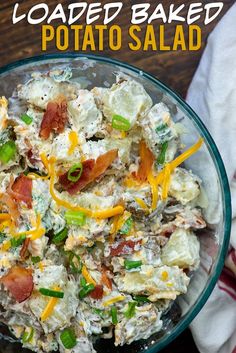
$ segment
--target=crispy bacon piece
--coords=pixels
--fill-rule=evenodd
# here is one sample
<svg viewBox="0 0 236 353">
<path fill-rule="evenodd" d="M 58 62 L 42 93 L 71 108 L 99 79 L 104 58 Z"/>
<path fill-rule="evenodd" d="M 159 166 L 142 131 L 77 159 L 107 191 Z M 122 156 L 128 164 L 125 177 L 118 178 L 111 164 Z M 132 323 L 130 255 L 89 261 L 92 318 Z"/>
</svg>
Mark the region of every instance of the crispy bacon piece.
<svg viewBox="0 0 236 353">
<path fill-rule="evenodd" d="M 8 189 L 8 193 L 17 201 L 22 201 L 26 203 L 28 208 L 32 208 L 32 179 L 27 178 L 26 176 L 22 174 L 18 177 L 17 177 L 13 183 Z"/>
<path fill-rule="evenodd" d="M 83 165 L 83 170 L 82 174 L 80 178 L 77 182 L 71 182 L 68 178 L 68 172 L 60 176 L 59 177 L 59 182 L 61 186 L 62 186 L 64 190 L 68 191 L 69 194 L 73 195 L 95 180 L 104 173 L 111 164 L 118 156 L 118 150 L 114 149 L 109 151 L 106 153 L 98 157 L 95 162 L 92 158 L 82 163 Z"/>
<path fill-rule="evenodd" d="M 108 274 L 106 273 L 110 271 L 104 266 L 102 266 L 102 272 L 101 281 L 105 286 L 111 290 L 112 290 L 112 281 L 110 277 L 109 278 Z"/>
<path fill-rule="evenodd" d="M 21 303 L 22 302 L 29 298 L 33 290 L 33 280 L 32 271 L 19 266 L 15 266 L 10 269 L 10 270 L 7 275 L 3 276 L 0 280 L 0 283 L 4 283 L 3 284 L 8 290 L 17 302 Z"/>
<path fill-rule="evenodd" d="M 63 132 L 66 124 L 68 120 L 67 107 L 67 103 L 65 99 L 61 98 L 57 100 L 59 101 L 49 102 L 48 104 L 41 123 L 39 135 L 42 139 L 46 140 L 50 137 L 50 133 L 54 131 L 57 135 Z"/>
<path fill-rule="evenodd" d="M 149 173 L 151 171 L 154 160 L 155 159 L 153 154 L 147 146 L 144 140 L 143 139 L 140 143 L 139 149 L 140 153 L 140 163 L 138 171 L 136 175 L 136 178 L 141 182 L 142 182 L 146 181 Z"/>
<path fill-rule="evenodd" d="M 130 240 L 126 241 L 124 241 L 115 244 L 110 247 L 110 255 L 113 256 L 128 255 L 133 253 L 136 245 L 140 244 L 140 241 L 135 242 Z"/>
<path fill-rule="evenodd" d="M 27 238 L 25 239 L 20 251 L 20 256 L 23 260 L 25 258 L 27 250 L 28 250 L 29 242 L 30 244 L 30 240 L 31 239 Z"/>
<path fill-rule="evenodd" d="M 90 292 L 90 297 L 94 299 L 102 299 L 103 295 L 103 285 L 96 285 L 93 291 Z"/>
</svg>

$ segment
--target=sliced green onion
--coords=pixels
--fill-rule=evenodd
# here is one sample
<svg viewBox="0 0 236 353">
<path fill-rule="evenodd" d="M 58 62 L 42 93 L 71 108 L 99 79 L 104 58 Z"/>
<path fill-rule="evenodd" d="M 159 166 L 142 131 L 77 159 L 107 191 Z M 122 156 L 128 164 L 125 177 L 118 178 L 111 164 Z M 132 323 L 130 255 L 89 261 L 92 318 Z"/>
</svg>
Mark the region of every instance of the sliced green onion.
<svg viewBox="0 0 236 353">
<path fill-rule="evenodd" d="M 27 332 L 25 331 L 22 336 L 22 341 L 23 343 L 27 343 L 31 341 L 33 337 L 34 333 L 34 328 L 31 327 L 30 330 L 30 332 Z"/>
<path fill-rule="evenodd" d="M 135 315 L 135 308 L 137 304 L 134 300 L 133 302 L 129 302 L 128 304 L 128 308 L 126 312 L 124 313 L 126 318 L 130 319 L 131 318 Z"/>
<path fill-rule="evenodd" d="M 117 310 L 117 309 L 114 305 L 111 309 L 111 310 L 110 314 L 111 312 L 112 324 L 115 325 L 118 323 Z"/>
<path fill-rule="evenodd" d="M 94 290 L 95 286 L 93 284 L 89 284 L 87 285 L 80 290 L 79 294 L 79 298 L 82 299 L 87 296 L 90 292 Z"/>
<path fill-rule="evenodd" d="M 53 236 L 52 241 L 55 244 L 59 244 L 67 237 L 68 233 L 68 228 L 64 227 L 66 228 L 63 229 L 59 232 Z"/>
<path fill-rule="evenodd" d="M 31 260 L 33 264 L 36 264 L 40 262 L 41 260 L 42 259 L 38 256 L 34 257 L 31 257 Z"/>
<path fill-rule="evenodd" d="M 157 126 L 155 130 L 157 133 L 162 131 L 166 129 L 167 127 L 168 129 L 168 125 L 166 124 L 162 124 L 158 126 Z"/>
<path fill-rule="evenodd" d="M 150 303 L 150 300 L 145 296 L 133 296 L 134 300 L 139 303 Z"/>
<path fill-rule="evenodd" d="M 76 336 L 74 330 L 67 328 L 65 329 L 64 329 L 60 335 L 60 339 L 63 345 L 66 349 L 72 349 L 77 343 Z"/>
<path fill-rule="evenodd" d="M 83 165 L 80 161 L 80 163 L 75 164 L 69 169 L 67 178 L 69 178 L 67 179 L 73 182 L 77 182 L 80 178 L 82 174 L 83 170 Z"/>
<path fill-rule="evenodd" d="M 15 142 L 11 140 L 7 142 L 0 147 L 0 161 L 4 164 L 8 163 L 8 162 L 14 158 L 15 154 L 17 149 L 16 148 Z"/>
<path fill-rule="evenodd" d="M 93 312 L 98 315 L 103 319 L 106 318 L 107 314 L 107 312 L 103 310 L 95 308 L 93 308 Z"/>
<path fill-rule="evenodd" d="M 11 244 L 11 247 L 15 247 L 14 248 L 18 247 L 23 244 L 23 243 L 26 238 L 26 236 L 25 235 L 21 235 L 21 236 L 17 238 L 13 238 L 10 240 Z"/>
<path fill-rule="evenodd" d="M 33 120 L 30 116 L 26 114 L 22 114 L 20 118 L 22 118 L 20 119 L 28 125 L 30 125 L 31 124 Z"/>
<path fill-rule="evenodd" d="M 39 292 L 42 294 L 46 296 L 58 298 L 64 298 L 64 292 L 53 290 L 45 288 L 41 288 L 40 287 Z"/>
<path fill-rule="evenodd" d="M 142 261 L 141 260 L 139 261 L 135 261 L 125 260 L 124 263 L 126 269 L 129 270 L 140 267 L 142 265 Z"/>
<path fill-rule="evenodd" d="M 85 287 L 87 284 L 87 283 L 84 277 L 81 277 L 80 281 L 80 285 L 81 287 Z"/>
<path fill-rule="evenodd" d="M 121 131 L 128 131 L 130 129 L 131 125 L 129 121 L 130 120 L 128 120 L 123 117 L 119 115 L 113 115 L 112 120 L 112 126 L 113 128 L 118 130 Z"/>
<path fill-rule="evenodd" d="M 159 165 L 163 165 L 165 163 L 165 159 L 166 153 L 168 146 L 168 142 L 165 142 L 162 144 L 161 151 L 157 160 L 157 162 Z"/>
<path fill-rule="evenodd" d="M 70 268 L 73 273 L 80 273 L 82 269 L 82 265 L 81 261 L 80 256 L 79 256 L 72 252 L 70 252 L 69 257 L 69 264 Z"/>
<path fill-rule="evenodd" d="M 66 211 L 65 214 L 65 218 L 68 225 L 73 225 L 82 226 L 84 225 L 86 221 L 86 217 L 85 213 L 78 211 Z"/>
<path fill-rule="evenodd" d="M 131 217 L 127 219 L 120 230 L 119 231 L 120 234 L 128 235 L 130 232 L 133 225 L 133 221 L 132 217 Z"/>
</svg>

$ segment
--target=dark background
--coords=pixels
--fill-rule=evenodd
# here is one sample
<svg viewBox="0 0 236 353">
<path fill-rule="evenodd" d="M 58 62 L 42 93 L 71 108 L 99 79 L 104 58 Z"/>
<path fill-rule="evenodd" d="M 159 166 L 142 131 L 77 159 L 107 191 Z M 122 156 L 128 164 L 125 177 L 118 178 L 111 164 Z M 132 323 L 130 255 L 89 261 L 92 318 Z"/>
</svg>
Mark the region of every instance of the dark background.
<svg viewBox="0 0 236 353">
<path fill-rule="evenodd" d="M 217 20 L 206 26 L 203 25 L 202 20 L 197 23 L 202 29 L 202 49 L 196 52 L 183 51 L 151 52 L 153 51 L 141 52 L 131 52 L 127 47 L 127 43 L 124 36 L 123 46 L 122 50 L 113 52 L 106 47 L 103 52 L 93 52 L 93 53 L 107 56 L 127 62 L 136 66 L 154 75 L 180 94 L 185 97 L 190 82 L 197 67 L 207 41 L 208 36 L 218 21 L 234 2 L 233 0 L 224 0 L 224 8 Z M 41 32 L 40 25 L 30 25 L 23 21 L 15 25 L 11 22 L 13 8 L 16 1 L 12 0 L 5 1 L 1 0 L 0 5 L 0 67 L 13 61 L 32 56 L 42 54 L 41 49 Z M 187 330 L 168 347 L 161 352 L 165 353 L 198 353 L 189 331 Z M 130 8 L 132 4 L 145 2 L 141 1 L 123 0 L 124 5 L 122 12 L 123 16 L 119 15 L 119 24 L 122 28 L 124 34 L 130 24 Z M 186 7 L 182 14 L 187 13 L 188 5 L 196 1 L 170 0 L 164 1 L 149 1 L 153 8 L 160 2 L 162 2 L 166 10 L 172 2 L 177 6 L 184 3 Z M 34 5 L 41 2 L 33 0 L 18 0 L 19 5 L 19 14 L 26 13 Z M 166 44 L 172 44 L 176 23 L 166 25 Z M 6 353 L 8 350 L 8 345 L 0 342 L 0 353 Z M 52 11 L 58 2 L 54 0 L 45 1 Z M 54 44 L 50 42 L 48 52 L 56 52 Z M 75 2 L 77 1 L 61 1 L 65 10 L 70 2 Z M 203 5 L 210 2 L 203 0 Z M 51 23 L 55 26 L 62 23 Z M 111 1 L 101 1 L 103 4 Z M 16 347 L 17 352 L 20 352 L 19 347 Z M 107 42 L 106 35 L 103 42 Z M 69 51 L 73 49 L 72 43 Z M 94 1 L 86 1 L 91 4 Z M 80 24 L 84 24 L 82 19 Z M 97 24 L 102 24 L 98 20 Z"/>
</svg>

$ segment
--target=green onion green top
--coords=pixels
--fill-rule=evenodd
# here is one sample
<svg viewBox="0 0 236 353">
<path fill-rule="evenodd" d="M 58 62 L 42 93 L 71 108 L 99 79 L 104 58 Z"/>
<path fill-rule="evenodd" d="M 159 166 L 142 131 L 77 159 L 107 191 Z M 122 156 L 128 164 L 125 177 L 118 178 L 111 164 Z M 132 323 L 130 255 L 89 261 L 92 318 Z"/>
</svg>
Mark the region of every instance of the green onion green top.
<svg viewBox="0 0 236 353">
<path fill-rule="evenodd" d="M 66 349 L 71 349 L 76 346 L 77 340 L 76 342 L 76 337 L 75 333 L 73 329 L 65 328 L 60 335 L 60 339 L 63 345 Z"/>
<path fill-rule="evenodd" d="M 55 244 L 59 244 L 67 237 L 68 233 L 68 228 L 64 227 L 66 228 L 63 229 L 59 232 L 53 236 L 52 241 Z"/>
<path fill-rule="evenodd" d="M 129 270 L 134 269 L 140 267 L 141 267 L 142 263 L 141 259 L 140 261 L 135 261 L 125 260 L 124 263 L 126 269 Z"/>
<path fill-rule="evenodd" d="M 31 257 L 31 260 L 33 264 L 36 264 L 40 262 L 41 260 L 42 259 L 38 256 L 34 257 Z"/>
<path fill-rule="evenodd" d="M 165 159 L 166 153 L 168 146 L 168 142 L 165 142 L 162 144 L 161 151 L 158 157 L 157 162 L 159 165 L 163 165 L 165 163 Z"/>
<path fill-rule="evenodd" d="M 88 284 L 82 288 L 79 293 L 79 298 L 82 299 L 86 297 L 90 292 L 94 290 L 95 286 L 92 284 Z"/>
<path fill-rule="evenodd" d="M 81 261 L 80 256 L 79 256 L 72 252 L 70 252 L 69 255 L 69 266 L 72 272 L 75 273 L 80 273 L 82 268 L 82 264 Z"/>
<path fill-rule="evenodd" d="M 18 247 L 23 244 L 23 243 L 26 238 L 26 236 L 24 235 L 19 236 L 21 237 L 15 238 L 11 238 L 10 243 L 11 241 L 11 247 L 15 247 L 14 248 Z"/>
<path fill-rule="evenodd" d="M 39 292 L 42 294 L 46 296 L 58 298 L 63 298 L 64 296 L 64 292 L 53 290 L 45 288 L 41 288 L 40 287 Z"/>
<path fill-rule="evenodd" d="M 30 332 L 27 332 L 25 331 L 22 336 L 22 342 L 24 343 L 28 343 L 32 340 L 34 333 L 34 328 L 31 327 L 30 330 Z"/>
<path fill-rule="evenodd" d="M 146 303 L 144 302 L 150 303 L 150 300 L 145 296 L 133 296 L 134 300 L 139 303 Z"/>
<path fill-rule="evenodd" d="M 118 323 L 117 309 L 114 305 L 111 309 L 111 312 L 112 324 L 115 325 Z"/>
<path fill-rule="evenodd" d="M 83 165 L 80 161 L 80 163 L 75 164 L 69 169 L 67 178 L 69 178 L 67 179 L 73 182 L 77 182 L 80 178 L 82 174 L 83 170 Z"/>
<path fill-rule="evenodd" d="M 26 114 L 22 114 L 21 117 L 20 117 L 23 122 L 25 122 L 25 124 L 30 125 L 31 124 L 33 120 L 30 116 Z"/>
<path fill-rule="evenodd" d="M 128 235 L 130 232 L 133 225 L 133 221 L 132 217 L 131 217 L 127 219 L 120 230 L 119 231 L 120 234 Z"/>
<path fill-rule="evenodd" d="M 133 302 L 129 302 L 128 304 L 128 308 L 126 312 L 125 313 L 125 317 L 128 319 L 132 318 L 135 314 L 135 308 L 137 304 L 134 300 Z"/>
<path fill-rule="evenodd" d="M 123 117 L 119 115 L 113 115 L 112 122 L 112 127 L 117 130 L 122 131 L 127 131 L 131 128 L 131 124 L 130 124 L 129 120 L 128 120 Z"/>
</svg>

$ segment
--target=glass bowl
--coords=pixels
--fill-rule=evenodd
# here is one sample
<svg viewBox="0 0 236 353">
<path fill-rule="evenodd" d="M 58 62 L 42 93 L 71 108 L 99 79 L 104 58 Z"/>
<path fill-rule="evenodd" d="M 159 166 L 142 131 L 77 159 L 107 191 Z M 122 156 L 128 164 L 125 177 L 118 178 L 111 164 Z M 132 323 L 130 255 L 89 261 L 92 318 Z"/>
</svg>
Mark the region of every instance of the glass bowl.
<svg viewBox="0 0 236 353">
<path fill-rule="evenodd" d="M 159 351 L 177 337 L 191 322 L 199 312 L 205 303 L 213 289 L 224 265 L 224 260 L 229 242 L 231 223 L 231 204 L 229 187 L 226 174 L 222 160 L 215 144 L 207 129 L 193 110 L 175 93 L 154 77 L 136 68 L 121 62 L 99 56 L 87 55 L 67 54 L 45 55 L 27 59 L 14 63 L 0 69 L 0 94 L 9 97 L 19 83 L 25 83 L 30 77 L 31 73 L 37 71 L 46 72 L 52 69 L 70 67 L 73 73 L 72 80 L 80 82 L 83 88 L 87 87 L 102 86 L 108 87 L 115 82 L 115 73 L 121 72 L 130 76 L 142 84 L 155 103 L 162 101 L 168 106 L 175 121 L 180 121 L 187 128 L 188 132 L 183 138 L 183 142 L 188 146 L 196 142 L 200 135 L 204 138 L 205 143 L 199 152 L 186 162 L 187 167 L 201 177 L 209 200 L 209 204 L 205 211 L 205 217 L 208 223 L 208 228 L 198 234 L 201 244 L 201 261 L 200 266 L 191 279 L 187 293 L 176 300 L 170 309 L 163 317 L 164 325 L 162 331 L 152 336 L 147 340 L 138 341 L 130 345 L 115 348 L 112 341 L 98 340 L 95 347 L 99 353 L 135 353 L 142 352 L 153 353 Z M 4 352 L 19 351 L 19 345 L 11 339 L 7 342 L 2 341 L 0 351 Z M 7 338 L 5 328 L 2 328 L 2 339 Z"/>
</svg>

